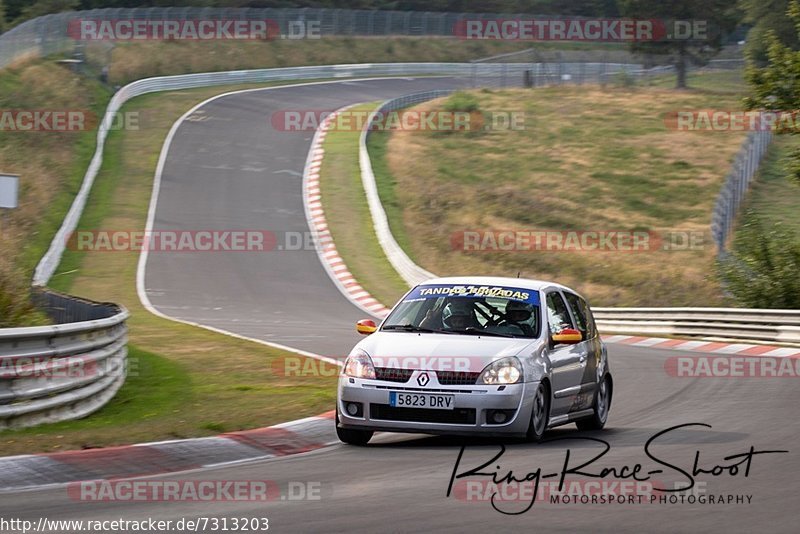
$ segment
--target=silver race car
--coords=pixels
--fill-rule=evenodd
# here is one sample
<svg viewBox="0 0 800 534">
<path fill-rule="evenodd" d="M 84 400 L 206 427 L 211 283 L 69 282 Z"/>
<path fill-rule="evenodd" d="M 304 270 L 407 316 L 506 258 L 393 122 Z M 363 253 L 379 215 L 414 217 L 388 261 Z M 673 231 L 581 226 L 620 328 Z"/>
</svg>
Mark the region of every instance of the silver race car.
<svg viewBox="0 0 800 534">
<path fill-rule="evenodd" d="M 555 283 L 514 278 L 484 277 L 434 278 L 412 289 L 399 301 L 379 327 L 370 319 L 358 321 L 357 331 L 368 336 L 351 350 L 339 379 L 335 426 L 340 440 L 348 444 L 365 445 L 376 431 L 525 437 L 539 442 L 548 428 L 573 422 L 581 429 L 602 429 L 607 421 L 614 386 L 605 349 L 586 300 L 571 289 Z"/>
</svg>

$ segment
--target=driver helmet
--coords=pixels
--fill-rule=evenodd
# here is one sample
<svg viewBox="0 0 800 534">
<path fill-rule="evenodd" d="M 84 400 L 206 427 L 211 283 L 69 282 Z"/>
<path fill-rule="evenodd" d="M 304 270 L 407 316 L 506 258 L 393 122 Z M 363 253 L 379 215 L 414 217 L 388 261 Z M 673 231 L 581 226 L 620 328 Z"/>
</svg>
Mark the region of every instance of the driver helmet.
<svg viewBox="0 0 800 534">
<path fill-rule="evenodd" d="M 522 301 L 513 300 L 509 300 L 506 305 L 505 314 L 508 321 L 516 323 L 524 322 L 530 319 L 532 312 L 532 306 Z"/>
<path fill-rule="evenodd" d="M 473 304 L 469 298 L 454 298 L 448 303 L 443 312 L 443 322 L 444 326 L 450 328 L 463 329 L 472 324 L 473 314 Z"/>
</svg>

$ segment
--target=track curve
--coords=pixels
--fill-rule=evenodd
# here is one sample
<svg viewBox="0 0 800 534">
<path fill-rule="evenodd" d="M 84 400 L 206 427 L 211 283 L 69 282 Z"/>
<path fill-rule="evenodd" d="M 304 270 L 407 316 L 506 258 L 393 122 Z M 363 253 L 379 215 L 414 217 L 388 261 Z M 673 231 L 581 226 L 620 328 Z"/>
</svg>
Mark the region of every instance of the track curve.
<svg viewBox="0 0 800 534">
<path fill-rule="evenodd" d="M 334 110 L 350 104 L 389 98 L 413 92 L 466 85 L 466 81 L 448 78 L 393 78 L 300 85 L 236 93 L 215 99 L 200 107 L 181 123 L 171 142 L 162 173 L 153 229 L 188 231 L 235 229 L 274 232 L 280 242 L 287 232 L 297 235 L 309 230 L 304 209 L 301 182 L 313 131 L 289 132 L 275 130 L 269 121 L 272 113 L 288 110 Z M 172 317 L 303 350 L 328 355 L 346 355 L 356 339 L 353 324 L 368 315 L 348 301 L 331 282 L 313 250 L 275 250 L 271 252 L 205 253 L 150 253 L 143 282 L 148 299 L 158 311 Z"/>
<path fill-rule="evenodd" d="M 595 466 L 654 465 L 643 452 L 645 442 L 657 431 L 685 423 L 706 423 L 713 428 L 686 428 L 664 436 L 657 448 L 660 457 L 689 470 L 699 449 L 703 465 L 722 462 L 723 457 L 755 449 L 789 449 L 789 454 L 755 457 L 748 477 L 703 477 L 705 494 L 750 494 L 751 504 L 674 504 L 538 505 L 521 516 L 500 515 L 486 502 L 469 502 L 445 495 L 461 444 L 469 445 L 461 465 L 474 467 L 495 455 L 497 441 L 382 434 L 366 449 L 338 445 L 306 454 L 159 478 L 190 480 L 260 480 L 321 482 L 322 498 L 316 501 L 182 503 L 168 502 L 75 503 L 61 487 L 2 496 L 0 515 L 34 519 L 42 516 L 79 519 L 218 517 L 269 517 L 271 530 L 279 532 L 436 531 L 521 531 L 752 532 L 768 526 L 774 532 L 796 531 L 798 478 L 796 412 L 800 395 L 794 379 L 672 378 L 663 364 L 675 351 L 623 345 L 609 346 L 616 386 L 609 426 L 603 433 L 579 433 L 572 425 L 550 431 L 553 438 L 595 437 L 607 440 L 612 448 Z M 312 133 L 270 133 L 267 109 L 327 109 L 460 82 L 452 80 L 421 79 L 350 82 L 229 95 L 202 107 L 195 120 L 186 121 L 176 133 L 165 168 L 156 221 L 161 228 L 196 229 L 223 228 L 307 230 L 299 181 Z M 265 340 L 329 355 L 345 353 L 354 339 L 352 322 L 363 316 L 331 283 L 312 250 L 280 254 L 206 254 L 201 261 L 186 254 L 150 255 L 145 286 L 154 306 L 165 314 Z M 502 463 L 521 475 L 540 467 L 546 472 L 560 469 L 568 447 L 575 457 L 600 452 L 587 442 L 566 441 L 538 444 L 511 443 Z M 657 479 L 668 485 L 683 478 L 670 471 Z M 302 294 L 305 306 L 288 299 Z"/>
</svg>

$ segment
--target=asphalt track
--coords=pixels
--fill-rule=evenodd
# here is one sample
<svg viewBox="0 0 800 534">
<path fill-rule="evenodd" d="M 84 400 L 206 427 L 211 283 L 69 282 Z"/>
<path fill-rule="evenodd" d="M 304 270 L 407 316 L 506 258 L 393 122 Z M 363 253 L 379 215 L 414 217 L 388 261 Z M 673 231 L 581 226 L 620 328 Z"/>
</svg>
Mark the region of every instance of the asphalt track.
<svg viewBox="0 0 800 534">
<path fill-rule="evenodd" d="M 353 324 L 369 315 L 349 302 L 332 283 L 313 249 L 289 250 L 293 244 L 282 237 L 306 234 L 309 229 L 304 210 L 301 183 L 313 131 L 285 132 L 273 127 L 271 118 L 274 113 L 289 110 L 334 110 L 350 104 L 385 99 L 414 92 L 465 85 L 464 81 L 445 78 L 423 78 L 340 82 L 282 88 L 236 94 L 214 100 L 194 112 L 181 125 L 173 139 L 164 168 L 153 229 L 187 231 L 218 230 L 268 231 L 277 238 L 276 248 L 269 252 L 206 253 L 202 252 L 151 252 L 147 260 L 145 286 L 152 305 L 165 315 L 320 354 L 345 356 L 357 339 Z"/>
<path fill-rule="evenodd" d="M 467 445 L 460 471 L 480 465 L 496 454 L 499 441 L 381 434 L 366 449 L 338 445 L 306 454 L 163 477 L 170 480 L 272 480 L 283 486 L 290 481 L 321 483 L 320 500 L 260 502 L 167 503 L 163 502 L 75 502 L 62 487 L 0 495 L 0 516 L 37 520 L 41 517 L 85 520 L 268 517 L 271 532 L 477 532 L 500 531 L 579 532 L 797 532 L 798 519 L 797 407 L 800 399 L 795 378 L 675 378 L 665 372 L 664 361 L 679 352 L 623 345 L 609 345 L 616 390 L 608 426 L 604 432 L 580 433 L 572 425 L 550 431 L 550 438 L 596 437 L 609 441 L 610 451 L 585 469 L 597 473 L 604 467 L 642 464 L 645 471 L 661 467 L 665 471 L 652 477 L 659 486 L 669 487 L 688 478 L 647 458 L 643 446 L 654 433 L 684 423 L 706 423 L 713 428 L 681 428 L 663 436 L 650 451 L 664 461 L 690 472 L 698 450 L 702 468 L 732 464 L 723 458 L 748 451 L 786 449 L 789 453 L 754 456 L 749 474 L 697 475 L 702 495 L 751 495 L 750 504 L 672 504 L 668 503 L 555 505 L 539 501 L 523 515 L 502 515 L 486 501 L 445 496 L 461 444 Z M 353 82 L 233 95 L 210 103 L 177 130 L 165 169 L 157 216 L 159 228 L 252 228 L 306 230 L 299 181 L 311 135 L 273 132 L 264 118 L 268 109 L 331 108 L 449 83 L 430 80 Z M 147 268 L 147 293 L 162 313 L 263 339 L 330 355 L 349 349 L 353 321 L 365 315 L 338 293 L 312 251 L 262 254 L 151 255 Z M 520 477 L 541 467 L 544 473 L 560 471 L 570 448 L 570 467 L 603 451 L 599 443 L 572 439 L 541 444 L 509 443 L 505 457 L 483 471 L 492 471 L 499 462 L 501 477 L 510 468 Z M 506 512 L 525 509 L 525 502 L 499 504 Z"/>
</svg>

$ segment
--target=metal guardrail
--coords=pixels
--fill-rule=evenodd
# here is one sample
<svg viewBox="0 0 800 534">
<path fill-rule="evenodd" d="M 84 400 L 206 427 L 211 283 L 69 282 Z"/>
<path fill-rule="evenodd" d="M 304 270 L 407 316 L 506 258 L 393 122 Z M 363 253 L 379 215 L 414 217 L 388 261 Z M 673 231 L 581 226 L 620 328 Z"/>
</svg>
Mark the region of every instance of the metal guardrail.
<svg viewBox="0 0 800 534">
<path fill-rule="evenodd" d="M 364 64 L 299 67 L 217 72 L 147 78 L 133 82 L 121 88 L 111 99 L 98 129 L 96 149 L 85 175 L 80 189 L 60 228 L 54 237 L 48 250 L 37 265 L 33 279 L 33 286 L 43 286 L 50 280 L 60 262 L 69 236 L 76 228 L 96 176 L 101 166 L 105 140 L 115 115 L 126 102 L 134 97 L 154 92 L 224 85 L 293 80 L 328 79 L 370 76 L 384 76 L 418 74 L 439 74 L 462 75 L 469 74 L 469 64 L 399 63 L 395 64 Z"/>
<path fill-rule="evenodd" d="M 387 258 L 392 266 L 408 285 L 412 287 L 428 279 L 436 276 L 413 262 L 396 241 L 391 231 L 386 213 L 382 205 L 377 189 L 377 185 L 367 147 L 368 139 L 372 132 L 369 128 L 365 128 L 361 134 L 359 144 L 359 163 L 362 181 L 371 215 L 376 236 Z M 385 101 L 375 112 L 384 113 L 401 109 L 420 103 L 451 94 L 454 90 L 433 90 L 408 95 Z"/>
<path fill-rule="evenodd" d="M 99 409 L 113 397 L 124 382 L 127 374 L 127 327 L 125 323 L 129 313 L 123 308 L 112 304 L 101 304 L 37 288 L 34 299 L 58 324 L 50 326 L 0 329 L 0 430 L 25 427 L 45 423 L 84 417 Z"/>
<path fill-rule="evenodd" d="M 137 96 L 154 92 L 235 84 L 301 80 L 421 75 L 461 77 L 467 79 L 494 80 L 501 65 L 495 64 L 475 65 L 467 63 L 377 63 L 373 64 L 345 64 L 217 72 L 157 77 L 139 80 L 122 87 L 112 98 L 108 105 L 103 119 L 98 129 L 96 150 L 85 175 L 81 188 L 47 252 L 36 267 L 33 282 L 35 286 L 45 285 L 53 275 L 59 263 L 69 236 L 76 228 L 95 178 L 100 169 L 105 140 L 116 114 L 125 102 Z M 522 73 L 529 64 L 511 64 L 510 71 Z"/>
<path fill-rule="evenodd" d="M 800 310 L 713 308 L 697 308 L 680 307 L 676 308 L 594 308 L 593 312 L 600 331 L 605 334 L 643 334 L 660 336 L 693 337 L 714 337 L 730 339 L 753 340 L 777 343 L 800 344 Z"/>
<path fill-rule="evenodd" d="M 82 417 L 96 411 L 111 399 L 124 382 L 127 371 L 127 311 L 112 304 L 99 304 L 41 289 L 36 298 L 61 325 L 0 330 L 0 430 Z M 34 275 L 34 286 L 45 285 L 59 264 L 69 234 L 75 230 L 101 163 L 105 140 L 116 113 L 131 98 L 153 92 L 222 85 L 273 81 L 411 75 L 471 76 L 476 87 L 488 80 L 517 85 L 519 80 L 569 82 L 573 77 L 582 80 L 595 75 L 600 78 L 622 71 L 635 75 L 644 72 L 635 65 L 598 63 L 560 64 L 556 80 L 538 64 L 524 63 L 478 64 L 438 63 L 336 65 L 195 74 L 144 79 L 127 85 L 114 94 L 98 131 L 97 147 L 75 201 Z M 110 9 L 51 15 L 31 20 L 0 36 L 0 68 L 22 57 L 54 54 L 74 50 L 74 42 L 66 34 L 67 22 L 74 17 L 118 19 L 125 18 L 268 18 L 278 21 L 283 31 L 290 20 L 319 20 L 321 35 L 450 35 L 454 24 L 465 17 L 498 18 L 496 14 L 416 13 L 317 9 L 240 10 L 201 8 L 151 8 L 147 9 Z M 730 309 L 726 315 L 693 315 L 698 309 L 681 309 L 685 315 L 653 318 L 652 314 L 672 314 L 676 309 L 644 310 L 598 309 L 598 322 L 605 332 L 655 333 L 662 335 L 716 335 L 792 343 L 800 342 L 800 326 L 795 322 L 784 324 L 776 316 L 745 322 L 741 315 L 737 321 Z M 394 241 L 376 191 L 370 205 L 377 228 L 381 224 L 390 239 L 381 242 L 395 251 L 388 255 L 404 264 L 395 266 L 410 284 L 433 275 L 415 265 Z M 731 187 L 723 214 L 741 202 L 741 182 L 748 184 L 754 170 L 750 154 L 764 155 L 759 139 L 749 147 Z M 384 110 L 398 109 L 446 94 L 411 95 L 383 105 Z M 369 155 L 362 155 L 362 171 L 369 162 Z M 725 218 L 723 241 L 731 222 Z M 773 310 L 748 310 L 759 314 Z M 365 148 L 366 131 L 361 141 Z"/>
<path fill-rule="evenodd" d="M 98 131 L 96 150 L 85 175 L 81 188 L 47 252 L 38 265 L 34 274 L 33 285 L 45 285 L 59 264 L 68 237 L 76 228 L 95 178 L 102 163 L 102 154 L 107 133 L 122 105 L 130 99 L 147 93 L 222 85 L 279 81 L 346 78 L 380 76 L 432 75 L 471 78 L 474 86 L 491 86 L 497 84 L 498 77 L 502 76 L 502 80 L 517 79 L 520 85 L 531 68 L 531 63 L 378 63 L 374 64 L 347 64 L 216 72 L 147 78 L 133 82 L 123 87 L 112 97 Z M 614 72 L 643 72 L 634 65 L 616 64 L 607 64 L 602 70 L 604 76 Z M 401 101 L 396 105 L 409 105 L 409 101 Z M 571 68 L 578 69 L 578 64 L 572 64 Z M 420 98 L 410 96 L 402 98 Z"/>
<path fill-rule="evenodd" d="M 82 320 L 68 327 L 27 328 L 0 330 L 0 354 L 8 363 L 20 355 L 7 352 L 23 344 L 30 349 L 24 356 L 56 357 L 51 366 L 55 369 L 67 369 L 84 361 L 91 362 L 97 372 L 93 378 L 69 379 L 5 377 L 10 380 L 0 392 L 0 402 L 27 399 L 24 403 L 13 402 L 7 406 L 0 405 L 0 429 L 11 426 L 24 426 L 87 415 L 109 400 L 124 381 L 125 344 L 125 310 L 108 317 L 109 310 L 100 305 L 43 291 L 39 302 L 46 303 L 58 320 Z M 370 64 L 336 65 L 219 72 L 150 78 L 136 81 L 123 87 L 112 97 L 98 131 L 96 149 L 78 194 L 50 246 L 36 268 L 33 281 L 35 287 L 43 286 L 49 281 L 59 264 L 70 234 L 76 229 L 96 176 L 101 166 L 105 140 L 117 112 L 130 99 L 148 93 L 171 90 L 257 82 L 411 75 L 447 75 L 461 77 L 476 76 L 475 67 L 469 64 L 449 63 L 401 63 L 397 64 Z M 67 341 L 98 339 L 97 344 L 85 343 L 77 347 L 89 351 L 76 356 L 62 346 L 73 347 Z M 477 74 L 490 79 L 496 75 L 497 64 L 478 68 Z"/>
</svg>

